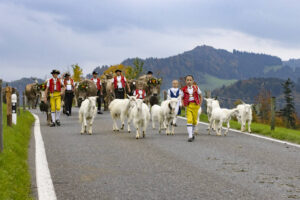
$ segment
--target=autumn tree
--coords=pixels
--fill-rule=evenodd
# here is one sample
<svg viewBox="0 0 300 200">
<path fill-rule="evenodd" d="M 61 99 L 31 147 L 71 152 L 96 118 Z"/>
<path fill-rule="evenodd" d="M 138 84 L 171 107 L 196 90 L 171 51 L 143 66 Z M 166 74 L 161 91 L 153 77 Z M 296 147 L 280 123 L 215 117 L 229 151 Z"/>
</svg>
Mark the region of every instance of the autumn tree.
<svg viewBox="0 0 300 200">
<path fill-rule="evenodd" d="M 76 82 L 80 82 L 81 80 L 81 76 L 83 75 L 83 71 L 81 67 L 77 64 L 73 64 L 75 65 L 72 65 L 73 73 L 72 79 Z"/>
<path fill-rule="evenodd" d="M 136 79 L 140 76 L 143 71 L 143 67 L 144 63 L 141 59 L 137 58 L 136 58 L 133 63 L 134 66 L 132 67 L 128 67 L 128 74 L 127 74 L 129 79 Z"/>
<path fill-rule="evenodd" d="M 271 95 L 270 91 L 264 90 L 266 89 L 261 89 L 258 95 L 255 99 L 257 104 L 258 104 L 259 110 L 259 112 L 257 113 L 259 117 L 261 122 L 264 123 L 268 123 L 270 122 L 271 112 L 271 106 L 270 108 L 271 102 Z"/>
</svg>

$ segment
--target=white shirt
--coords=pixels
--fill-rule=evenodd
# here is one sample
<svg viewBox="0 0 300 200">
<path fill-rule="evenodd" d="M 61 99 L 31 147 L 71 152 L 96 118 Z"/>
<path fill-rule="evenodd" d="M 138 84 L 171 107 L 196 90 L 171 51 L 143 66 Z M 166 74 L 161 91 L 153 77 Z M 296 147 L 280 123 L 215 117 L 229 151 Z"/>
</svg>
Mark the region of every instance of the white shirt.
<svg viewBox="0 0 300 200">
<path fill-rule="evenodd" d="M 142 98 L 143 90 L 138 90 L 138 91 L 140 98 L 141 100 Z M 134 96 L 138 95 L 136 93 L 136 89 L 133 94 L 133 96 Z M 146 97 L 146 93 L 145 91 L 145 95 Z"/>
<path fill-rule="evenodd" d="M 95 84 L 96 86 L 97 84 L 97 78 L 93 78 L 93 80 Z M 102 85 L 101 82 L 100 80 L 100 85 Z"/>
<path fill-rule="evenodd" d="M 188 86 L 189 100 L 190 101 L 194 101 L 193 91 L 194 93 L 193 89 L 194 90 L 192 86 L 190 87 Z M 198 95 L 202 95 L 200 94 L 202 93 L 199 87 L 198 88 L 198 92 L 197 90 Z"/>
<path fill-rule="evenodd" d="M 70 79 L 66 81 L 67 85 L 66 86 L 66 90 L 70 90 L 68 91 L 72 90 L 72 86 L 71 81 Z"/>
<path fill-rule="evenodd" d="M 57 78 L 53 78 L 54 87 L 54 91 L 56 91 L 56 86 Z M 47 86 L 49 89 L 50 84 L 50 80 L 49 82 L 50 78 L 47 82 Z M 62 78 L 61 81 L 61 85 L 63 88 L 64 84 Z"/>
<path fill-rule="evenodd" d="M 179 89 L 179 98 L 181 96 L 182 97 L 183 96 L 183 92 L 178 88 L 170 88 L 168 91 L 168 97 L 171 98 L 171 91 L 175 96 L 177 93 Z"/>
<path fill-rule="evenodd" d="M 121 80 L 121 76 L 117 76 L 117 84 L 118 88 L 123 88 Z M 124 80 L 126 83 L 126 79 L 124 76 Z"/>
</svg>

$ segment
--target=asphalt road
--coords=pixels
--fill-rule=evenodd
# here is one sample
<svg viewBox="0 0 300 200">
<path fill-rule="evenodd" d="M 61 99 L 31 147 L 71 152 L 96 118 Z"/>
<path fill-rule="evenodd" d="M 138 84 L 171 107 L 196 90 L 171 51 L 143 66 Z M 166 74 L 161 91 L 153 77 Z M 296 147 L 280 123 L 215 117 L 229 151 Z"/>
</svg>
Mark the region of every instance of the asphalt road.
<svg viewBox="0 0 300 200">
<path fill-rule="evenodd" d="M 193 143 L 188 143 L 185 122 L 184 120 L 178 120 L 179 125 L 175 130 L 175 136 L 160 134 L 149 125 L 146 138 L 137 140 L 134 133 L 123 131 L 116 133 L 112 132 L 112 121 L 107 111 L 102 115 L 97 115 L 94 124 L 93 135 L 80 135 L 80 126 L 76 109 L 72 117 L 61 116 L 62 127 L 47 127 L 45 116 L 37 111 L 32 111 L 40 117 L 42 135 L 44 140 L 48 163 L 57 198 L 61 200 L 74 199 L 90 200 L 99 199 L 183 199 L 269 199 L 300 199 L 300 148 L 294 147 L 257 138 L 238 133 L 230 132 L 226 137 L 222 136 L 208 135 L 204 124 L 200 127 L 200 134 Z M 34 195 L 36 195 L 34 152 L 34 137 L 32 137 L 29 154 L 29 160 L 32 177 Z"/>
</svg>

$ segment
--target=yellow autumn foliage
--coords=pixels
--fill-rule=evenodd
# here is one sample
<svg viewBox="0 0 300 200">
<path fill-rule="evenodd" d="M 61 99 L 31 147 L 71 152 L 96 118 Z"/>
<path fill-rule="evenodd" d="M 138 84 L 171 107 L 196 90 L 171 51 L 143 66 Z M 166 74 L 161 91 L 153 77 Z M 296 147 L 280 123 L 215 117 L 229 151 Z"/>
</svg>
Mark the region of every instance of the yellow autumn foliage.
<svg viewBox="0 0 300 200">
<path fill-rule="evenodd" d="M 83 75 L 82 68 L 77 64 L 73 65 L 72 64 L 73 74 L 72 79 L 76 82 L 80 82 L 81 80 L 81 76 Z"/>
<path fill-rule="evenodd" d="M 105 76 L 105 74 L 109 74 L 112 73 L 115 77 L 115 72 L 117 69 L 121 70 L 123 75 L 128 79 L 131 79 L 131 77 L 129 77 L 130 71 L 132 71 L 132 67 L 131 66 L 127 66 L 120 64 L 116 65 L 113 65 L 109 67 L 106 71 L 105 70 L 103 75 L 101 75 L 101 78 L 104 78 Z"/>
</svg>

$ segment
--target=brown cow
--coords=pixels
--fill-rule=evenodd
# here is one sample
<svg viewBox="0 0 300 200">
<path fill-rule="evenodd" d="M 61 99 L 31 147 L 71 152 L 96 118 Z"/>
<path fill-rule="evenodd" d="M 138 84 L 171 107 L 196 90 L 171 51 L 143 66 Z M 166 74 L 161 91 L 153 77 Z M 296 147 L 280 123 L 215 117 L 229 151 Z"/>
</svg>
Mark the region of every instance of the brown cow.
<svg viewBox="0 0 300 200">
<path fill-rule="evenodd" d="M 103 90 L 103 96 L 104 106 L 104 110 L 106 111 L 108 110 L 108 106 L 113 99 L 115 98 L 114 93 L 109 92 L 112 90 L 113 90 L 113 73 L 108 73 L 110 74 L 105 74 L 105 75 L 104 79 L 101 79 L 102 86 Z"/>
<path fill-rule="evenodd" d="M 87 80 L 80 81 L 78 85 L 75 89 L 75 97 L 77 101 L 78 107 L 80 107 L 82 102 L 83 101 L 87 98 L 91 96 L 97 96 L 97 90 L 96 86 L 92 80 L 86 79 Z"/>
<path fill-rule="evenodd" d="M 50 100 L 49 91 L 48 94 L 46 94 L 45 93 L 45 91 L 41 91 L 41 96 L 42 102 L 41 100 L 40 106 L 40 110 L 41 112 L 45 112 L 46 114 L 47 124 L 50 125 L 52 120 L 51 119 L 51 111 Z M 45 98 L 45 94 L 46 95 L 47 95 L 47 102 L 46 103 L 42 100 Z"/>
<path fill-rule="evenodd" d="M 37 82 L 36 83 L 28 84 L 26 85 L 25 90 L 25 95 L 27 99 L 27 104 L 29 108 L 31 108 L 35 109 L 38 103 L 40 96 L 39 86 Z"/>
<path fill-rule="evenodd" d="M 161 79 L 152 78 L 148 78 L 147 75 L 143 75 L 138 78 L 138 82 L 143 82 L 144 86 L 144 90 L 146 91 L 146 96 L 144 100 L 144 101 L 146 104 L 150 104 L 151 108 L 154 105 L 159 103 L 160 87 L 161 83 Z"/>
</svg>

